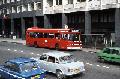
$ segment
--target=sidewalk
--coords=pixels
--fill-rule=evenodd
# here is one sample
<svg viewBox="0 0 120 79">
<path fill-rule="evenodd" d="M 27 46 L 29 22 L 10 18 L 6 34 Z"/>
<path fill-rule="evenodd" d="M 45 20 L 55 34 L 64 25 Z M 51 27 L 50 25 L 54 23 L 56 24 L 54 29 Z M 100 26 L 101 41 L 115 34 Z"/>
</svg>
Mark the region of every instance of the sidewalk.
<svg viewBox="0 0 120 79">
<path fill-rule="evenodd" d="M 5 38 L 0 38 L 0 42 L 7 42 L 16 43 L 20 43 L 26 45 L 26 41 L 21 39 L 17 39 Z"/>
<path fill-rule="evenodd" d="M 0 38 L 0 42 L 6 42 L 17 43 L 21 44 L 26 45 L 26 40 L 18 39 L 5 38 Z M 97 53 L 95 52 L 99 51 L 99 49 L 91 48 L 83 48 L 81 50 L 86 52 Z"/>
</svg>

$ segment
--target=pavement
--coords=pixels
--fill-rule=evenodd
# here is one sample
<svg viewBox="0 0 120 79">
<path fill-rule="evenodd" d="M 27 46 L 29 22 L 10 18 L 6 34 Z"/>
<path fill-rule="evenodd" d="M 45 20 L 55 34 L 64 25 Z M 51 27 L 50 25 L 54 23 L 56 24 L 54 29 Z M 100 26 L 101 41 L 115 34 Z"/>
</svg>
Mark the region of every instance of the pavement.
<svg viewBox="0 0 120 79">
<path fill-rule="evenodd" d="M 20 39 L 16 38 L 18 39 L 5 38 L 0 38 L 0 42 L 5 42 L 16 43 L 26 45 L 26 40 L 21 39 L 19 38 Z M 81 50 L 86 52 L 95 53 L 98 51 L 101 51 L 99 49 L 93 48 L 82 48 Z"/>
</svg>

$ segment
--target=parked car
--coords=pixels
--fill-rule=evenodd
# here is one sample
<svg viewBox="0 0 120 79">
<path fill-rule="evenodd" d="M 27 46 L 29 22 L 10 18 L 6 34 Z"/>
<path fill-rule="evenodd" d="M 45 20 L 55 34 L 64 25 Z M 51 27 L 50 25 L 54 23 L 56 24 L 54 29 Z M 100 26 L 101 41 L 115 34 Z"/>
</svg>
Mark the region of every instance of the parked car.
<svg viewBox="0 0 120 79">
<path fill-rule="evenodd" d="M 2 78 L 7 79 L 45 79 L 45 75 L 46 71 L 42 69 L 41 70 L 39 66 L 38 66 L 36 61 L 32 59 L 28 58 L 19 57 L 19 58 L 12 59 L 6 62 L 5 63 L 4 65 L 0 65 L 0 76 L 1 78 L 0 79 Z"/>
<path fill-rule="evenodd" d="M 37 61 L 39 66 L 49 72 L 55 73 L 56 74 L 58 79 L 62 79 L 66 77 L 67 76 L 71 76 L 77 74 L 83 73 L 85 71 L 84 64 L 83 62 L 75 61 L 74 60 L 74 56 L 68 53 L 60 52 L 47 52 L 49 53 L 45 53 L 39 57 L 35 58 L 32 59 L 35 59 Z"/>
<path fill-rule="evenodd" d="M 120 63 L 120 48 L 118 47 L 108 47 L 106 48 L 105 48 L 102 50 L 98 52 L 97 51 L 98 60 L 101 62 L 107 61 L 110 62 L 115 62 Z"/>
</svg>

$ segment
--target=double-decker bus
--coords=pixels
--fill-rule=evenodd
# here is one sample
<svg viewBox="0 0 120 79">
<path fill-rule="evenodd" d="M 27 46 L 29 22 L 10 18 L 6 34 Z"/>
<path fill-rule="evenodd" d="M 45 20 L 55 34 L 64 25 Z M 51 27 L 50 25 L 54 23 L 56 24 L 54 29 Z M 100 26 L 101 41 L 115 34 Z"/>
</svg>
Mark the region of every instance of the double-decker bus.
<svg viewBox="0 0 120 79">
<path fill-rule="evenodd" d="M 26 45 L 30 46 L 41 47 L 54 48 L 58 50 L 61 49 L 69 50 L 70 49 L 81 49 L 82 47 L 82 41 L 81 43 L 80 38 L 81 32 L 80 34 L 79 30 L 63 29 L 47 29 L 35 27 L 30 27 L 32 28 L 28 28 L 26 32 Z"/>
</svg>

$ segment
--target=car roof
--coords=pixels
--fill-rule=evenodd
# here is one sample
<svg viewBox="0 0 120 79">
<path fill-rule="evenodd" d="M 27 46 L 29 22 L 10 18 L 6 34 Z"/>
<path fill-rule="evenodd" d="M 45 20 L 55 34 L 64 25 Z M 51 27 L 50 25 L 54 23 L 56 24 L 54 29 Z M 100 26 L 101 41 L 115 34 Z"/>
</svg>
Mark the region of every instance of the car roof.
<svg viewBox="0 0 120 79">
<path fill-rule="evenodd" d="M 120 47 L 108 47 L 106 48 L 113 49 L 120 50 Z"/>
<path fill-rule="evenodd" d="M 9 62 L 15 63 L 19 65 L 20 64 L 22 64 L 32 62 L 37 62 L 33 59 L 22 57 L 18 57 L 20 58 L 15 58 L 8 61 Z"/>
<path fill-rule="evenodd" d="M 57 58 L 65 56 L 68 56 L 72 54 L 68 53 L 60 52 L 56 51 L 52 51 L 54 52 L 43 53 L 49 56 L 56 57 Z"/>
</svg>

